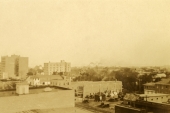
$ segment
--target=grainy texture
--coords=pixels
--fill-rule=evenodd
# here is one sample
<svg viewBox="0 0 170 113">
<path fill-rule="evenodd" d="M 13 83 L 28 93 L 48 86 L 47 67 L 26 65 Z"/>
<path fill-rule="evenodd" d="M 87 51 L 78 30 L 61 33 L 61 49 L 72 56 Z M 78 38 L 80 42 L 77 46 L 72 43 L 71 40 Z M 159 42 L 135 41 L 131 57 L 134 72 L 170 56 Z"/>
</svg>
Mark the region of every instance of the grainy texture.
<svg viewBox="0 0 170 113">
<path fill-rule="evenodd" d="M 63 91 L 53 92 L 48 92 L 36 94 L 32 94 L 16 96 L 2 97 L 0 99 L 0 113 L 13 113 L 21 111 L 29 110 L 34 109 L 41 109 L 58 108 L 73 107 L 75 106 L 75 102 L 74 91 L 72 90 L 67 90 Z"/>
</svg>

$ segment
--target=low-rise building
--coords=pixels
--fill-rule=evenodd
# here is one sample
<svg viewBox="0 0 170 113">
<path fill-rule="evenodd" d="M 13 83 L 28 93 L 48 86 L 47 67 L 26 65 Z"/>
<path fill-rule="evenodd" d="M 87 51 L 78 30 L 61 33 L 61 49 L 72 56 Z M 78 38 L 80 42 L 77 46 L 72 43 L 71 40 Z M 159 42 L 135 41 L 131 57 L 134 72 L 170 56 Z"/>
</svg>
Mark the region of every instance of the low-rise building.
<svg viewBox="0 0 170 113">
<path fill-rule="evenodd" d="M 87 95 L 88 95 L 100 92 L 105 92 L 107 90 L 114 92 L 122 92 L 122 82 L 120 81 L 100 81 L 96 82 L 90 81 L 82 81 L 80 82 L 72 82 L 72 85 L 71 83 L 70 88 L 74 89 L 76 90 L 76 94 L 84 97 Z"/>
<path fill-rule="evenodd" d="M 170 79 L 168 78 L 166 79 L 162 79 L 161 81 L 153 83 L 148 83 L 144 84 L 144 92 L 147 94 L 153 93 L 157 93 L 170 94 Z"/>
<path fill-rule="evenodd" d="M 71 80 L 69 79 L 57 80 L 59 79 L 54 79 L 52 80 L 51 81 L 51 85 L 56 86 L 69 88 L 69 87 L 71 84 Z"/>
<path fill-rule="evenodd" d="M 166 77 L 166 74 L 163 73 L 159 74 L 161 73 L 157 74 L 153 77 L 156 78 L 161 78 Z"/>
<path fill-rule="evenodd" d="M 155 93 L 155 83 L 148 83 L 144 84 L 144 94 L 151 94 Z"/>
<path fill-rule="evenodd" d="M 29 76 L 26 80 L 31 86 L 35 86 L 48 85 L 57 86 L 64 87 L 68 87 L 71 83 L 71 79 L 65 76 L 55 75 L 36 75 L 34 76 Z"/>
<path fill-rule="evenodd" d="M 168 99 L 170 99 L 170 94 L 160 94 L 156 93 L 158 94 L 141 94 L 137 95 L 141 98 L 143 98 L 141 99 L 145 101 L 158 103 L 168 102 Z"/>
</svg>

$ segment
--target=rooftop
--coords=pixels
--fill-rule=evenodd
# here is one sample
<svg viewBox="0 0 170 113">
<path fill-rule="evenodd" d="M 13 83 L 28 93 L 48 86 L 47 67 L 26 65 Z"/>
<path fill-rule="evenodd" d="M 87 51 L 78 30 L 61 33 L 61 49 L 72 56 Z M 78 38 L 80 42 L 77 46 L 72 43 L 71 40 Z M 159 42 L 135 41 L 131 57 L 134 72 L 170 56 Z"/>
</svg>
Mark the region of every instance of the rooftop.
<svg viewBox="0 0 170 113">
<path fill-rule="evenodd" d="M 32 110 L 17 112 L 20 113 L 92 113 L 94 112 L 83 109 L 75 107 L 72 107 L 68 108 L 60 108 L 46 109 L 42 109 Z"/>
<path fill-rule="evenodd" d="M 170 85 L 170 78 L 163 78 L 165 79 L 161 79 L 161 81 L 153 83 L 154 82 L 147 83 L 143 85 L 150 86 L 155 86 L 155 84 L 165 84 Z"/>
<path fill-rule="evenodd" d="M 155 83 L 147 83 L 145 84 L 142 85 L 151 86 L 155 86 Z"/>
<path fill-rule="evenodd" d="M 114 83 L 118 82 L 122 82 L 120 81 L 79 81 L 77 82 L 71 82 L 74 83 L 111 83 L 116 82 Z"/>
<path fill-rule="evenodd" d="M 155 94 L 139 94 L 140 97 L 155 97 L 162 96 L 166 96 L 170 95 L 170 94 L 161 94 L 157 93 Z"/>
<path fill-rule="evenodd" d="M 53 79 L 63 79 L 63 77 L 59 75 L 37 75 L 33 76 L 30 76 L 30 78 L 41 78 L 48 79 L 46 78 Z"/>
<path fill-rule="evenodd" d="M 29 94 L 27 95 L 31 94 L 44 93 L 52 92 L 55 92 L 63 90 L 71 90 L 67 88 L 64 88 L 56 86 L 40 86 L 38 87 L 30 87 L 29 90 Z M 16 96 L 19 94 L 16 94 L 16 89 L 13 89 L 9 90 L 0 90 L 0 97 L 11 96 Z"/>
<path fill-rule="evenodd" d="M 160 81 L 155 83 L 158 84 L 170 84 L 170 78 L 165 78 L 167 79 L 163 79 Z"/>
</svg>

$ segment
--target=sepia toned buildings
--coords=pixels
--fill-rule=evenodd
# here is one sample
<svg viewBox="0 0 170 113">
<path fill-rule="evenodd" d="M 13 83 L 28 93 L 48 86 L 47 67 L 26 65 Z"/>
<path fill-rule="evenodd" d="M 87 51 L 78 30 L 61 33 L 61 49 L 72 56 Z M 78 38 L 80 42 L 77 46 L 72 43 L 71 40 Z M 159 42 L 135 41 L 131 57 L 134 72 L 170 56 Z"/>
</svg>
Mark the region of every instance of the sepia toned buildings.
<svg viewBox="0 0 170 113">
<path fill-rule="evenodd" d="M 91 81 L 81 81 L 79 82 L 72 82 L 70 86 L 71 89 L 75 89 L 76 90 L 76 94 L 79 96 L 86 97 L 84 96 L 100 92 L 105 92 L 106 90 L 109 91 L 118 92 L 116 93 L 122 92 L 122 82 L 120 81 L 96 81 L 97 82 Z"/>
<path fill-rule="evenodd" d="M 147 94 L 160 93 L 165 94 L 169 94 L 170 92 L 170 79 L 168 78 L 166 79 L 162 79 L 161 81 L 153 83 L 148 83 L 144 84 L 144 93 Z"/>
<path fill-rule="evenodd" d="M 66 62 L 63 60 L 60 61 L 62 62 L 58 62 L 52 63 L 53 62 L 45 63 L 44 64 L 44 74 L 47 75 L 51 75 L 55 73 L 63 73 L 61 74 L 69 73 L 71 70 L 71 63 L 67 62 Z"/>
<path fill-rule="evenodd" d="M 57 75 L 49 75 L 51 76 L 47 75 L 37 75 L 33 76 L 29 76 L 26 80 L 27 82 L 30 86 L 47 86 L 45 85 L 57 86 L 62 87 L 69 88 L 69 87 L 71 84 L 71 79 L 69 77 Z"/>
<path fill-rule="evenodd" d="M 21 78 L 25 78 L 28 71 L 28 57 L 21 57 L 17 55 L 12 55 L 10 56 L 3 56 L 1 57 L 0 70 L 1 70 L 0 73 L 1 78 L 5 79 L 8 78 L 17 78 L 15 77 Z"/>
</svg>

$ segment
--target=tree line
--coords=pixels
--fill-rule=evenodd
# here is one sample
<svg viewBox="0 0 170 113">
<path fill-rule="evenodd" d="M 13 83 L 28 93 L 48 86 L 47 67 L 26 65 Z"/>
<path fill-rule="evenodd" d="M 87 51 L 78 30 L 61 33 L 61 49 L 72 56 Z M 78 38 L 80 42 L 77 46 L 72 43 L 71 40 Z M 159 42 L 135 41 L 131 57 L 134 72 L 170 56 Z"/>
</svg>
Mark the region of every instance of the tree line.
<svg viewBox="0 0 170 113">
<path fill-rule="evenodd" d="M 145 74 L 141 76 L 138 75 L 140 74 L 133 69 L 129 68 L 122 68 L 118 70 L 111 70 L 107 67 L 106 67 L 101 69 L 95 68 L 88 68 L 85 70 L 80 70 L 80 76 L 77 77 L 73 80 L 76 81 L 114 81 L 119 80 L 117 81 L 122 81 L 123 89 L 126 92 L 137 92 L 142 93 L 144 89 L 142 85 L 149 82 L 156 82 L 161 80 L 161 78 L 156 78 L 155 81 L 153 81 L 153 77 L 155 74 L 156 73 Z"/>
</svg>

